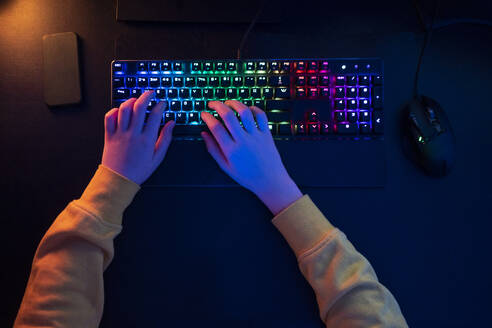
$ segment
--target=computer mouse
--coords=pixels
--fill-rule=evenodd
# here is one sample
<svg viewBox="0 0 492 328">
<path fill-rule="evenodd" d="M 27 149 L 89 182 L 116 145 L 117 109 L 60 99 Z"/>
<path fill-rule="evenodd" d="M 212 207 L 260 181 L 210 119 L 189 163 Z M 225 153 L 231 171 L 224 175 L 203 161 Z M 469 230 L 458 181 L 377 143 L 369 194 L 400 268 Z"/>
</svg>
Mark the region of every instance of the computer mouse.
<svg viewBox="0 0 492 328">
<path fill-rule="evenodd" d="M 401 117 L 402 129 L 402 139 L 404 152 L 414 163 L 430 176 L 441 177 L 447 175 L 453 167 L 455 160 L 455 150 L 456 152 L 455 138 L 451 124 L 445 112 L 438 102 L 431 98 L 426 96 L 420 95 L 409 102 L 404 106 Z"/>
</svg>

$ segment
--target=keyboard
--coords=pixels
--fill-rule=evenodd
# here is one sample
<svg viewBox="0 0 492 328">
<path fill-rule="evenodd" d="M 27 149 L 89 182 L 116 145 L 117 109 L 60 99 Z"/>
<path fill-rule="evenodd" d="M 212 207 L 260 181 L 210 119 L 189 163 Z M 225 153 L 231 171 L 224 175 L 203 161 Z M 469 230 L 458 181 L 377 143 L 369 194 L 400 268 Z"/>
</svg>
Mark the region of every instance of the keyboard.
<svg viewBox="0 0 492 328">
<path fill-rule="evenodd" d="M 132 97 L 138 97 L 146 90 L 155 90 L 154 97 L 149 104 L 148 111 L 159 101 L 166 101 L 166 109 L 163 115 L 162 124 L 174 119 L 176 123 L 174 131 L 175 136 L 189 137 L 200 139 L 199 134 L 205 128 L 200 118 L 200 112 L 208 111 L 220 120 L 218 114 L 206 106 L 209 101 L 235 99 L 249 106 L 256 106 L 264 110 L 268 117 L 270 130 L 275 139 L 292 140 L 347 138 L 358 139 L 382 138 L 384 129 L 382 60 L 378 59 L 353 59 L 307 58 L 305 59 L 256 59 L 234 60 L 117 60 L 112 62 L 111 95 L 113 107 L 117 107 L 124 101 Z"/>
</svg>

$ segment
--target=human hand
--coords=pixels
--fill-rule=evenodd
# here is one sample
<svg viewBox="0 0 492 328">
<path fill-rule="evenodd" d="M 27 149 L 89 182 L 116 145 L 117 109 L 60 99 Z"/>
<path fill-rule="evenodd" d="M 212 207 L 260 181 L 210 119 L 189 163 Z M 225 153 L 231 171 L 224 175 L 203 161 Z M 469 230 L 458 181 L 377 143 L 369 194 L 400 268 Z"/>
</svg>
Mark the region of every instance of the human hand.
<svg viewBox="0 0 492 328">
<path fill-rule="evenodd" d="M 146 110 L 152 95 L 154 91 L 145 91 L 138 99 L 134 98 L 129 99 L 121 104 L 119 108 L 114 108 L 107 112 L 105 118 L 105 141 L 102 159 L 102 165 L 107 167 L 138 184 L 142 184 L 150 176 L 163 160 L 169 145 L 172 139 L 172 130 L 174 126 L 174 121 L 168 122 L 162 129 L 158 137 L 158 131 L 165 105 L 165 103 L 161 102 L 154 106 L 150 114 L 146 123 L 144 125 Z"/>
<path fill-rule="evenodd" d="M 206 123 L 211 133 L 202 132 L 202 136 L 211 155 L 225 172 L 238 183 L 256 194 L 269 209 L 275 215 L 301 197 L 302 193 L 288 174 L 282 162 L 268 126 L 267 115 L 257 107 L 249 107 L 235 100 L 229 100 L 224 103 L 213 101 L 209 103 L 209 107 L 217 112 L 223 120 L 224 126 L 208 112 L 201 112 L 202 120 Z M 239 113 L 244 129 L 240 124 L 234 111 Z"/>
</svg>

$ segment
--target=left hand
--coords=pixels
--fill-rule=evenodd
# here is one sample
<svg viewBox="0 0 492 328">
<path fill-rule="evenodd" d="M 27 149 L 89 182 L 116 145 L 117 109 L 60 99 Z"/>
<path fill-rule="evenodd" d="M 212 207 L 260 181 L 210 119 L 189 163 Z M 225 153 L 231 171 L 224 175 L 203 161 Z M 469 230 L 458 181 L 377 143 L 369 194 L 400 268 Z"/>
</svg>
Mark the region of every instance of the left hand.
<svg viewBox="0 0 492 328">
<path fill-rule="evenodd" d="M 175 122 L 171 121 L 164 126 L 158 137 L 158 132 L 164 109 L 165 103 L 161 102 L 154 106 L 145 124 L 145 113 L 148 105 L 154 91 L 145 91 L 138 99 L 134 98 L 129 99 L 120 105 L 120 107 L 111 109 L 105 116 L 105 141 L 102 159 L 102 165 L 103 165 L 140 185 L 150 177 L 150 176 L 160 164 L 164 158 L 172 138 L 172 132 Z"/>
</svg>

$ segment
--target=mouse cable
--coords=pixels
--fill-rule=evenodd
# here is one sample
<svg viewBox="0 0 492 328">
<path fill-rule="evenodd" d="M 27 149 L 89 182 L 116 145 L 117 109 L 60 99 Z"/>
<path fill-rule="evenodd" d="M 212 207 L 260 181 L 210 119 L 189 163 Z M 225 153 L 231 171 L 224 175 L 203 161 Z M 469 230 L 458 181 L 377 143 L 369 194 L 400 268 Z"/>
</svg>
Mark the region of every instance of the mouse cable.
<svg viewBox="0 0 492 328">
<path fill-rule="evenodd" d="M 263 10 L 266 0 L 261 0 L 260 6 L 259 6 L 258 10 L 255 15 L 244 34 L 237 50 L 237 59 L 241 59 L 241 53 L 248 36 L 259 18 Z"/>
<path fill-rule="evenodd" d="M 417 0 L 414 0 L 413 2 L 417 12 L 420 23 L 424 26 L 424 38 L 422 47 L 419 56 L 415 74 L 414 81 L 414 85 L 413 94 L 414 98 L 418 98 L 418 82 L 420 70 L 424 53 L 427 46 L 430 40 L 434 26 L 434 22 L 437 16 L 438 8 L 439 4 L 439 0 L 435 0 L 433 13 L 430 24 L 429 26 L 426 26 L 423 15 Z"/>
</svg>

